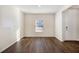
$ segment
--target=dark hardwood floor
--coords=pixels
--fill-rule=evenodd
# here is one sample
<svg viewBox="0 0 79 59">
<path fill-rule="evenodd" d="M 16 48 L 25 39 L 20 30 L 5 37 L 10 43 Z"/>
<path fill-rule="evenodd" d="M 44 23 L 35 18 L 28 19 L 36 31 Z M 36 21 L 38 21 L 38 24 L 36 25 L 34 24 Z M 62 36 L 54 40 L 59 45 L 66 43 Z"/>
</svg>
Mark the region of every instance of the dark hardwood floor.
<svg viewBox="0 0 79 59">
<path fill-rule="evenodd" d="M 27 37 L 29 38 L 24 38 L 22 39 L 18 42 L 17 42 L 13 45 L 1 53 L 65 53 L 63 52 L 67 53 L 66 52 L 70 53 L 75 52 L 79 52 L 79 42 L 74 41 L 70 41 L 66 42 L 68 41 L 62 42 L 61 42 L 57 39 L 53 37 L 33 37 L 35 38 L 31 37 Z"/>
</svg>

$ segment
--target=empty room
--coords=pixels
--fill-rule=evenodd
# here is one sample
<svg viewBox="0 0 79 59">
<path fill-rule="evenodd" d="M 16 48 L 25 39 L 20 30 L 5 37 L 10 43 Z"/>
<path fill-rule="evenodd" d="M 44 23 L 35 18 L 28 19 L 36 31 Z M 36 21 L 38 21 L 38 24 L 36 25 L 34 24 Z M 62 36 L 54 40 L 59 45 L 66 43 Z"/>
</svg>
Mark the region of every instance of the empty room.
<svg viewBox="0 0 79 59">
<path fill-rule="evenodd" d="M 3 53 L 79 53 L 79 6 L 77 5 L 0 5 L 0 52 Z"/>
</svg>

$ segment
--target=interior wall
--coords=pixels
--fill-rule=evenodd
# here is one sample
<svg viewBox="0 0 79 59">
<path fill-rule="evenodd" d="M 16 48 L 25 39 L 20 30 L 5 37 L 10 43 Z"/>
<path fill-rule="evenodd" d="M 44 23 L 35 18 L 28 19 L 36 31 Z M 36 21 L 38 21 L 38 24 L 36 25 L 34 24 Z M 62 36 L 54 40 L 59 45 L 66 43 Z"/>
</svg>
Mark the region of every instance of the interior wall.
<svg viewBox="0 0 79 59">
<path fill-rule="evenodd" d="M 55 34 L 56 38 L 57 38 L 62 41 L 62 12 L 58 12 L 55 17 Z"/>
<path fill-rule="evenodd" d="M 17 31 L 19 27 L 19 21 L 18 23 L 19 18 L 18 14 L 19 16 L 18 11 L 18 9 L 12 6 L 0 6 L 0 52 L 1 52 L 16 42 L 17 38 Z"/>
<path fill-rule="evenodd" d="M 21 40 L 24 36 L 24 13 L 20 11 L 20 12 L 19 16 L 20 15 L 19 20 L 20 22 L 19 21 L 20 27 L 20 38 Z"/>
<path fill-rule="evenodd" d="M 68 6 L 64 6 L 63 8 L 60 8 L 62 9 L 58 11 L 55 16 L 55 37 L 59 39 L 61 41 L 63 41 L 62 30 L 62 19 L 63 21 L 62 16 L 63 11 L 71 7 L 71 5 L 66 5 Z"/>
<path fill-rule="evenodd" d="M 78 17 L 79 13 L 79 9 L 71 8 L 67 10 L 63 13 L 63 39 L 66 40 L 75 40 L 79 41 L 79 34 L 78 36 L 79 30 L 79 24 L 78 23 L 79 19 L 79 15 Z M 68 26 L 68 30 L 66 30 L 66 26 Z"/>
<path fill-rule="evenodd" d="M 25 24 L 25 31 L 24 36 L 27 37 L 54 37 L 55 29 L 55 19 L 54 14 L 25 14 L 25 22 L 24 20 Z M 42 19 L 44 22 L 44 28 L 43 32 L 38 33 L 36 32 L 35 31 L 35 20 L 39 20 L 37 19 Z"/>
<path fill-rule="evenodd" d="M 78 8 L 77 18 L 78 16 L 77 23 L 77 37 L 79 40 L 79 10 Z"/>
<path fill-rule="evenodd" d="M 18 27 L 16 34 L 17 40 L 18 41 L 24 37 L 24 14 L 21 10 L 17 8 L 18 9 L 17 13 L 17 17 Z"/>
</svg>

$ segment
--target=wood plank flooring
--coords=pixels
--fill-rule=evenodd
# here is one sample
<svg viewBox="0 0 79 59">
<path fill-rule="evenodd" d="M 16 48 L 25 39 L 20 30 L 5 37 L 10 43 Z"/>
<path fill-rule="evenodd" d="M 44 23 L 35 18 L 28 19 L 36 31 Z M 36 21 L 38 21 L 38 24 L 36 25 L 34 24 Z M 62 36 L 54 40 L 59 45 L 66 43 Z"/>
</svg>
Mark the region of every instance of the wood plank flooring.
<svg viewBox="0 0 79 59">
<path fill-rule="evenodd" d="M 67 53 L 75 52 L 79 52 L 79 42 L 71 41 L 73 42 L 70 41 L 66 42 L 68 41 L 64 42 L 61 42 L 57 39 L 53 37 L 27 37 L 29 38 L 24 38 L 22 39 L 18 42 L 17 42 L 13 45 L 1 53 L 62 53 L 66 52 L 64 53 L 69 52 Z"/>
</svg>

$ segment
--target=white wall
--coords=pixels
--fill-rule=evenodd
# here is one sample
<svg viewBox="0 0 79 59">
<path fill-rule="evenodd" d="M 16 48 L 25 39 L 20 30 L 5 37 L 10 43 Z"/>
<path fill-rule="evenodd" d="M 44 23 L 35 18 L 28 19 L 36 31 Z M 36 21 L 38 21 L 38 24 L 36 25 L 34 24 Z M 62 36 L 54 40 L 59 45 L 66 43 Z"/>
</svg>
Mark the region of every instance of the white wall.
<svg viewBox="0 0 79 59">
<path fill-rule="evenodd" d="M 56 14 L 55 23 L 55 34 L 56 38 L 57 38 L 62 41 L 62 14 L 63 13 L 59 12 Z"/>
<path fill-rule="evenodd" d="M 79 40 L 79 8 L 78 11 L 77 18 L 78 16 L 77 20 L 78 18 L 77 23 L 77 37 Z"/>
<path fill-rule="evenodd" d="M 18 41 L 24 37 L 24 13 L 22 11 L 18 10 L 17 14 L 18 16 L 18 20 L 17 18 L 18 22 L 18 26 L 17 35 L 17 41 Z"/>
<path fill-rule="evenodd" d="M 62 36 L 62 19 L 63 21 L 62 16 L 62 12 L 67 9 L 71 7 L 72 6 L 66 5 L 68 6 L 64 6 L 61 10 L 56 13 L 55 18 L 55 37 L 59 39 L 61 41 L 63 41 Z"/>
<path fill-rule="evenodd" d="M 16 42 L 17 38 L 17 31 L 19 27 L 19 21 L 18 23 L 19 19 L 19 15 L 18 17 L 19 13 L 18 15 L 18 9 L 12 6 L 0 6 L 0 53 L 2 51 L 13 44 L 14 43 Z"/>
<path fill-rule="evenodd" d="M 54 37 L 54 36 L 55 30 L 54 32 L 55 28 L 55 18 L 53 14 L 25 14 L 25 35 L 24 33 L 25 37 Z M 44 20 L 44 28 L 43 32 L 39 33 L 36 33 L 35 30 L 35 20 L 37 20 L 40 19 Z"/>
<path fill-rule="evenodd" d="M 63 17 L 63 23 L 64 21 L 63 26 L 63 39 L 66 40 L 75 40 L 79 41 L 79 34 L 78 36 L 79 30 L 79 22 L 78 24 L 79 18 L 79 9 L 71 8 L 67 10 L 65 12 L 64 10 Z M 68 26 L 68 30 L 66 30 L 66 28 L 64 27 Z"/>
<path fill-rule="evenodd" d="M 21 40 L 24 36 L 24 13 L 20 11 L 20 18 L 19 16 L 20 20 L 20 24 L 19 22 L 20 26 L 20 38 Z"/>
</svg>

